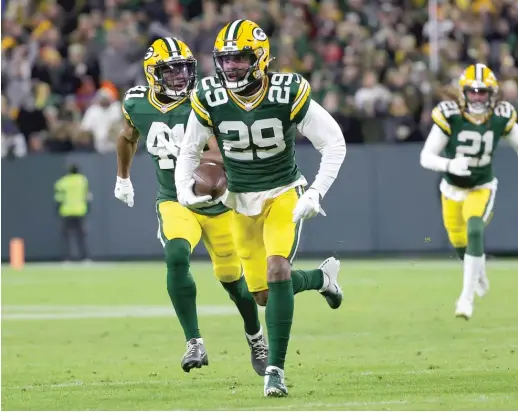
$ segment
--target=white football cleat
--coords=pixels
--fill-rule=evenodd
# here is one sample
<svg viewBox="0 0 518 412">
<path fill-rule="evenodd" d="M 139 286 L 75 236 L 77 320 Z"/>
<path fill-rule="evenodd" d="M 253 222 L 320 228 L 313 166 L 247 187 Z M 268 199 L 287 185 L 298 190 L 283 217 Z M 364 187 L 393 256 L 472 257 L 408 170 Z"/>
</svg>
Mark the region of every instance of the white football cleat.
<svg viewBox="0 0 518 412">
<path fill-rule="evenodd" d="M 318 268 L 323 271 L 323 286 L 319 291 L 325 298 L 329 306 L 333 309 L 337 309 L 341 305 L 343 298 L 343 294 L 342 290 L 338 284 L 337 280 L 340 268 L 340 261 L 333 257 L 330 257 L 323 262 Z"/>
<path fill-rule="evenodd" d="M 284 375 L 284 371 L 278 367 L 272 366 L 267 366 L 264 381 L 264 397 L 284 397 L 288 395 L 288 391 L 287 387 L 285 383 Z"/>
<path fill-rule="evenodd" d="M 473 307 L 473 302 L 467 299 L 463 298 L 459 298 L 459 299 L 456 304 L 455 316 L 460 318 L 464 318 L 465 320 L 469 320 L 471 317 L 473 313 L 474 308 Z"/>
</svg>

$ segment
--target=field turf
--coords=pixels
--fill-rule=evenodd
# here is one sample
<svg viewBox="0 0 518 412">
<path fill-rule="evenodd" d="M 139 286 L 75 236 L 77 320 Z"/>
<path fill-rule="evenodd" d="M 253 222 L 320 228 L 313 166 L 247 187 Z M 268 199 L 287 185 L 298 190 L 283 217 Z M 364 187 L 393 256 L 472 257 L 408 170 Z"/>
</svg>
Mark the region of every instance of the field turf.
<svg viewBox="0 0 518 412">
<path fill-rule="evenodd" d="M 2 266 L 2 410 L 353 410 L 487 410 L 518 409 L 518 260 L 493 260 L 488 263 L 491 289 L 487 296 L 477 301 L 473 318 L 468 322 L 453 317 L 454 304 L 461 287 L 460 262 L 453 260 L 447 261 L 403 260 L 349 261 L 342 259 L 342 283 L 345 295 L 344 305 L 336 311 L 330 310 L 317 292 L 306 292 L 295 297 L 296 310 L 286 369 L 289 397 L 284 399 L 265 399 L 262 394 L 263 380 L 252 371 L 241 320 L 225 292 L 214 278 L 208 263 L 193 263 L 193 272 L 197 281 L 200 325 L 209 355 L 210 366 L 187 374 L 180 369 L 180 360 L 185 348 L 184 339 L 166 293 L 164 267 L 159 263 L 103 263 L 88 265 L 28 265 L 21 273 Z M 299 261 L 296 266 L 309 269 L 319 262 Z"/>
</svg>

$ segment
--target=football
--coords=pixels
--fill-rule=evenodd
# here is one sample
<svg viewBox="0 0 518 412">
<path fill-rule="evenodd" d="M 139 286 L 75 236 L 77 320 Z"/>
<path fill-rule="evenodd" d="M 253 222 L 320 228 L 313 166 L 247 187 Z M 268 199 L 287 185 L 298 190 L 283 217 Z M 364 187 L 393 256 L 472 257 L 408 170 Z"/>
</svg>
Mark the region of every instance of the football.
<svg viewBox="0 0 518 412">
<path fill-rule="evenodd" d="M 224 169 L 220 166 L 214 163 L 207 162 L 199 165 L 194 172 L 194 179 L 195 181 L 193 189 L 194 193 L 198 196 L 210 195 L 214 200 L 224 194 L 227 188 L 227 178 Z"/>
</svg>

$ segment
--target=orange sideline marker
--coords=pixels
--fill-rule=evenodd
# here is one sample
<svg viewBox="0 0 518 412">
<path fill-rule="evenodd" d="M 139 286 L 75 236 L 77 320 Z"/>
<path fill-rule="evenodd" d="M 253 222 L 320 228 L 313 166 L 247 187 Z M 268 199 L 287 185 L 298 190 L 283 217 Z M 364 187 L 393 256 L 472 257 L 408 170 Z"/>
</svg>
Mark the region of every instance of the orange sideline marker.
<svg viewBox="0 0 518 412">
<path fill-rule="evenodd" d="M 25 253 L 24 240 L 21 238 L 12 238 L 10 241 L 10 264 L 13 269 L 19 270 L 23 269 L 25 261 Z"/>
</svg>

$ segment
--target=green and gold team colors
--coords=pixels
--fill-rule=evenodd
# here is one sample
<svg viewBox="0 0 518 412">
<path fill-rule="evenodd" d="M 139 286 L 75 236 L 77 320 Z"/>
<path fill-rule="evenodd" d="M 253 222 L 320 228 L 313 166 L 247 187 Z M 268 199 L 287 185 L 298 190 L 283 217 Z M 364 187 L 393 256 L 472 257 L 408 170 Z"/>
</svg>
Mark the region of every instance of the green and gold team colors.
<svg viewBox="0 0 518 412">
<path fill-rule="evenodd" d="M 510 103 L 503 101 L 498 102 L 494 109 L 485 122 L 481 124 L 476 124 L 468 119 L 463 115 L 459 106 L 455 101 L 443 101 L 436 106 L 432 112 L 432 119 L 449 137 L 449 141 L 444 151 L 447 158 L 453 158 L 457 156 L 469 157 L 469 168 L 472 173 L 470 176 L 460 177 L 445 172 L 445 179 L 449 184 L 463 188 L 472 188 L 490 182 L 494 178 L 493 174 L 492 157 L 500 139 L 508 134 L 516 122 L 517 116 L 516 110 Z"/>
<path fill-rule="evenodd" d="M 154 93 L 147 86 L 135 86 L 126 92 L 123 103 L 123 112 L 125 117 L 138 131 L 141 137 L 145 137 L 147 150 L 150 154 L 155 164 L 157 178 L 159 185 L 157 201 L 172 200 L 177 202 L 177 194 L 174 176 L 174 170 L 188 119 L 191 111 L 191 104 L 188 97 L 173 102 L 165 106 L 158 101 Z M 199 209 L 191 209 L 197 213 L 208 215 L 217 215 L 229 210 L 221 203 L 210 207 Z"/>
<path fill-rule="evenodd" d="M 203 125 L 212 127 L 225 162 L 229 191 L 237 193 L 264 191 L 291 184 L 301 176 L 300 172 L 296 164 L 295 157 L 296 124 L 300 122 L 306 114 L 311 100 L 311 89 L 309 83 L 300 75 L 293 73 L 269 73 L 263 80 L 266 84 L 259 95 L 252 101 L 244 101 L 237 95 L 223 88 L 217 77 L 206 77 L 200 81 L 191 96 L 192 106 L 198 119 Z"/>
</svg>

